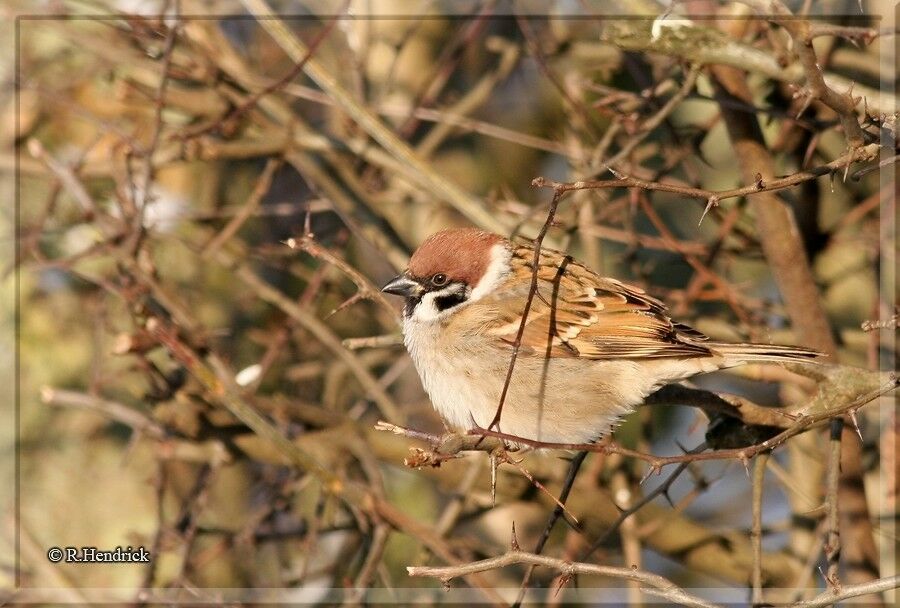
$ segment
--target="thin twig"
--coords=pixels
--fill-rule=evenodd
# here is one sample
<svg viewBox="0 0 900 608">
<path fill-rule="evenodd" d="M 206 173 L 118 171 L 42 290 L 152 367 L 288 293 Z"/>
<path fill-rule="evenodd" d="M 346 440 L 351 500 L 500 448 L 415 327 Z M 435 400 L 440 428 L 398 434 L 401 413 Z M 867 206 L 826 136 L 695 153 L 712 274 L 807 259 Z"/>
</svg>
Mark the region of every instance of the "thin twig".
<svg viewBox="0 0 900 608">
<path fill-rule="evenodd" d="M 231 219 L 220 232 L 219 232 L 206 244 L 200 256 L 207 259 L 214 254 L 219 248 L 236 234 L 241 227 L 258 209 L 263 198 L 269 191 L 276 171 L 281 167 L 283 161 L 279 158 L 271 158 L 267 162 L 248 198 L 240 209 Z"/>
<path fill-rule="evenodd" d="M 38 139 L 28 139 L 27 146 L 30 154 L 46 166 L 57 178 L 62 186 L 81 208 L 88 220 L 95 220 L 108 236 L 121 229 L 119 222 L 101 210 L 91 196 L 80 179 L 70 167 L 55 158 L 46 150 Z"/>
<path fill-rule="evenodd" d="M 666 599 L 680 605 L 701 608 L 716 608 L 714 604 L 688 593 L 664 577 L 651 573 L 633 569 L 575 562 L 519 551 L 510 551 L 500 556 L 477 561 L 456 567 L 406 567 L 410 576 L 424 576 L 436 578 L 446 582 L 462 575 L 487 571 L 505 567 L 516 564 L 530 564 L 554 569 L 565 575 L 585 574 L 620 578 L 639 582 L 646 592 Z"/>
<path fill-rule="evenodd" d="M 821 608 L 834 605 L 841 601 L 857 597 L 880 593 L 894 589 L 900 588 L 900 575 L 894 575 L 862 583 L 842 586 L 841 590 L 837 592 L 829 590 L 824 592 L 810 600 L 801 601 L 790 604 L 791 608 Z"/>
<path fill-rule="evenodd" d="M 763 593 L 762 562 L 762 538 L 763 494 L 766 467 L 769 457 L 769 452 L 762 452 L 755 460 L 752 481 L 752 524 L 750 536 L 752 547 L 752 594 L 751 601 L 753 606 L 764 606 Z"/>
<path fill-rule="evenodd" d="M 702 67 L 698 64 L 693 64 L 690 68 L 679 90 L 667 100 L 665 104 L 653 115 L 641 123 L 640 132 L 636 135 L 628 138 L 627 143 L 611 158 L 602 162 L 600 168 L 592 172 L 590 177 L 595 176 L 609 167 L 616 167 L 622 161 L 661 124 L 663 123 L 690 93 L 695 86 Z"/>
<path fill-rule="evenodd" d="M 566 190 L 560 189 L 555 189 L 553 197 L 550 203 L 546 219 L 538 234 L 532 242 L 534 250 L 532 261 L 532 273 L 530 286 L 516 337 L 512 345 L 512 351 L 507 373 L 493 420 L 488 425 L 488 429 L 499 428 L 503 408 L 509 388 L 532 304 L 537 291 L 540 255 L 542 243 L 555 216 L 561 198 Z"/>
<path fill-rule="evenodd" d="M 334 266 L 351 279 L 357 288 L 358 298 L 371 300 L 379 304 L 382 308 L 390 313 L 392 318 L 399 327 L 400 318 L 395 307 L 388 301 L 381 290 L 374 286 L 369 279 L 350 264 L 318 243 L 313 234 L 306 234 L 298 238 L 289 238 L 284 242 L 288 247 L 295 250 L 301 250 L 315 258 L 320 259 Z"/>
<path fill-rule="evenodd" d="M 584 561 L 618 531 L 622 524 L 629 518 L 660 495 L 664 495 L 668 497 L 668 493 L 674 483 L 682 473 L 688 469 L 690 462 L 683 462 L 655 489 L 644 496 L 638 501 L 620 512 L 616 520 L 609 525 L 602 535 L 596 538 L 582 555 L 580 560 Z M 706 445 L 702 444 L 690 452 L 699 453 L 705 449 Z"/>
<path fill-rule="evenodd" d="M 377 405 L 384 416 L 393 421 L 398 422 L 403 420 L 404 416 L 394 401 L 378 383 L 371 373 L 352 352 L 343 347 L 339 339 L 330 329 L 308 310 L 299 306 L 280 291 L 258 276 L 252 269 L 226 254 L 222 249 L 216 253 L 216 260 L 233 271 L 238 279 L 252 289 L 262 299 L 274 305 L 296 321 L 319 340 L 322 344 L 343 361 Z"/>
<path fill-rule="evenodd" d="M 366 348 L 379 348 L 403 346 L 403 335 L 399 334 L 392 334 L 355 338 L 347 338 L 342 341 L 343 346 L 350 350 L 356 350 Z"/>
<path fill-rule="evenodd" d="M 827 565 L 825 575 L 826 583 L 833 592 L 839 592 L 841 588 L 839 573 L 841 546 L 838 497 L 840 478 L 841 442 L 844 426 L 844 421 L 840 416 L 831 420 L 828 456 L 828 468 L 825 493 L 826 525 L 824 544 L 824 551 Z"/>
<path fill-rule="evenodd" d="M 532 553 L 537 554 L 541 553 L 556 523 L 563 513 L 564 505 L 573 486 L 578 472 L 588 453 L 579 451 L 574 457 L 570 463 L 558 500 L 560 504 L 556 506 L 549 517 L 544 529 L 535 546 Z M 518 608 L 524 599 L 532 575 L 536 566 L 531 564 L 523 577 L 517 598 L 512 604 L 512 608 Z"/>
<path fill-rule="evenodd" d="M 256 106 L 263 97 L 275 92 L 284 87 L 300 74 L 306 65 L 329 35 L 348 8 L 350 1 L 345 0 L 343 7 L 338 10 L 333 18 L 320 30 L 309 44 L 305 54 L 284 76 L 272 82 L 251 95 L 226 116 L 212 123 L 184 133 L 181 137 L 196 137 L 214 130 L 224 124 L 234 123 L 250 110 Z"/>
<path fill-rule="evenodd" d="M 44 387 L 41 391 L 41 398 L 44 403 L 55 406 L 75 407 L 100 413 L 116 421 L 129 426 L 138 432 L 145 433 L 151 437 L 158 439 L 165 438 L 167 434 L 166 430 L 154 420 L 135 409 L 126 405 L 84 393 L 56 388 Z"/>
<path fill-rule="evenodd" d="M 708 207 L 715 206 L 723 200 L 786 189 L 845 168 L 856 162 L 872 160 L 880 151 L 880 144 L 871 144 L 852 150 L 840 157 L 824 165 L 795 173 L 783 178 L 764 180 L 760 177 L 754 184 L 737 188 L 717 191 L 683 186 L 665 182 L 655 182 L 625 175 L 612 169 L 617 179 L 607 180 L 584 180 L 567 183 L 559 182 L 541 177 L 534 178 L 532 186 L 552 188 L 556 191 L 565 192 L 576 190 L 616 188 L 638 188 L 643 190 L 668 192 L 706 201 Z"/>
<path fill-rule="evenodd" d="M 162 114 L 165 103 L 166 88 L 169 82 L 169 75 L 173 52 L 180 24 L 178 21 L 167 29 L 166 37 L 162 54 L 163 59 L 159 84 L 154 99 L 154 112 L 150 142 L 142 152 L 143 158 L 140 175 L 141 182 L 139 186 L 133 182 L 132 199 L 135 215 L 132 224 L 132 247 L 135 251 L 141 237 L 143 221 L 150 198 L 150 193 L 154 172 L 153 156 L 160 142 L 163 125 Z M 176 20 L 180 10 L 180 2 L 176 0 L 175 7 Z"/>
</svg>

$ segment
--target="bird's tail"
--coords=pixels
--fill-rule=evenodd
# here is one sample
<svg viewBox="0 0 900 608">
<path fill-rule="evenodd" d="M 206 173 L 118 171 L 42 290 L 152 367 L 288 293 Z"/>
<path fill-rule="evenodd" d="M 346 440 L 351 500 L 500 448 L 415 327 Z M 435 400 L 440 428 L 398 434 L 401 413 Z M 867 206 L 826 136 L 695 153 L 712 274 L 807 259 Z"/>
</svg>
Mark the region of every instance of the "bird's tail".
<svg viewBox="0 0 900 608">
<path fill-rule="evenodd" d="M 807 362 L 816 364 L 816 359 L 824 356 L 823 353 L 810 349 L 794 346 L 771 345 L 744 343 L 740 344 L 718 343 L 705 343 L 711 350 L 724 358 L 725 363 L 724 367 L 729 367 L 749 363 Z"/>
</svg>

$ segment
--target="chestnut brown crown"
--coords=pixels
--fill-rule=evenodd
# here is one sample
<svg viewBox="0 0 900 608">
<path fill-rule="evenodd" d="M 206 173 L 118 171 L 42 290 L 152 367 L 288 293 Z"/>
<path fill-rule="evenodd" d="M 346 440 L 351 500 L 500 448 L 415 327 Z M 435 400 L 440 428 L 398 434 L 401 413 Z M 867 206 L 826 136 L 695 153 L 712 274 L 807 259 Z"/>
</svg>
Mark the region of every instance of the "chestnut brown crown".
<svg viewBox="0 0 900 608">
<path fill-rule="evenodd" d="M 432 279 L 436 275 L 445 274 L 449 282 L 461 282 L 471 286 L 476 285 L 486 272 L 491 260 L 491 250 L 494 245 L 504 240 L 500 235 L 471 228 L 441 230 L 427 238 L 411 257 L 408 268 L 409 277 L 420 282 Z"/>
</svg>

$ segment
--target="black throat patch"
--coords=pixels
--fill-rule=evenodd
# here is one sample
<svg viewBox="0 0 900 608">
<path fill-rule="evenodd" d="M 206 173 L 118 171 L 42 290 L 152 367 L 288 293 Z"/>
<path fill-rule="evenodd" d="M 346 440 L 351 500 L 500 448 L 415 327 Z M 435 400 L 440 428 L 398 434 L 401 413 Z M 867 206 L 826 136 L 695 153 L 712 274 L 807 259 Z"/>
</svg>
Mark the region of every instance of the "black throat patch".
<svg viewBox="0 0 900 608">
<path fill-rule="evenodd" d="M 404 318 L 409 318 L 412 316 L 416 306 L 420 303 L 421 299 L 420 297 L 406 297 L 403 313 Z"/>
</svg>

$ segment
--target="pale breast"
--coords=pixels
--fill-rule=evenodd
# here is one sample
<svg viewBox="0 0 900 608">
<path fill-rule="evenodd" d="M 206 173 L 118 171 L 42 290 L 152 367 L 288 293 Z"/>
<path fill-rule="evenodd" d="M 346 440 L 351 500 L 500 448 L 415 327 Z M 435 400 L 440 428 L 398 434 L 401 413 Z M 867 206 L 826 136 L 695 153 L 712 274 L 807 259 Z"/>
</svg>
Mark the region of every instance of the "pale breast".
<svg viewBox="0 0 900 608">
<path fill-rule="evenodd" d="M 421 379 L 424 388 L 435 408 L 448 425 L 458 430 L 468 430 L 483 419 L 482 413 L 488 409 L 490 396 L 493 392 L 493 379 L 484 371 L 488 364 L 487 345 L 485 339 L 449 340 L 445 334 L 440 340 L 436 328 L 420 324 L 414 327 L 412 322 L 407 321 L 404 326 L 404 341 Z"/>
<path fill-rule="evenodd" d="M 517 361 L 505 402 L 500 427 L 503 432 L 526 438 L 557 443 L 580 443 L 592 441 L 609 431 L 621 417 L 638 405 L 652 388 L 644 381 L 640 363 L 632 361 L 587 361 L 574 359 L 522 356 Z M 404 328 L 405 343 L 433 405 L 450 427 L 465 431 L 475 426 L 486 428 L 494 418 L 509 365 L 510 349 L 496 343 L 496 339 L 472 333 L 464 334 L 439 330 L 438 324 L 419 324 L 409 321 Z"/>
</svg>

